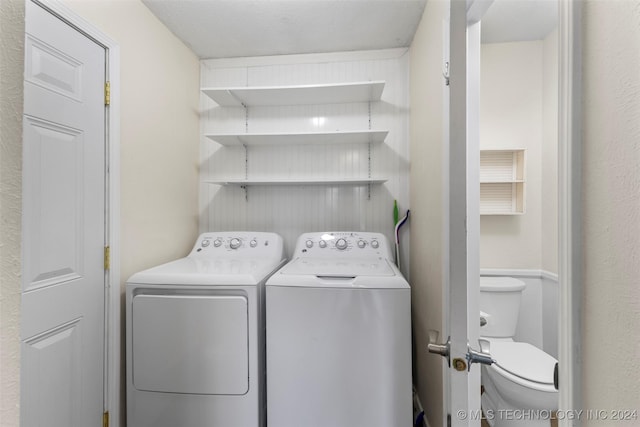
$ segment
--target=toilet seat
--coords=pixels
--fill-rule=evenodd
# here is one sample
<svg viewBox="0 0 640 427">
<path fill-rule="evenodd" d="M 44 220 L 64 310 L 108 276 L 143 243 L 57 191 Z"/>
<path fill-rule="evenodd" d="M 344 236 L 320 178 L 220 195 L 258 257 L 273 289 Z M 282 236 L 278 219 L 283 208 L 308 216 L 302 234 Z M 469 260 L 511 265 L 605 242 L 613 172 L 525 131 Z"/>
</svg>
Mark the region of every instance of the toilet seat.
<svg viewBox="0 0 640 427">
<path fill-rule="evenodd" d="M 496 363 L 490 367 L 497 373 L 522 386 L 542 391 L 551 392 L 556 392 L 555 388 L 553 384 L 553 378 L 554 368 L 557 360 L 540 349 L 528 343 L 497 340 L 490 340 L 490 352 Z"/>
</svg>

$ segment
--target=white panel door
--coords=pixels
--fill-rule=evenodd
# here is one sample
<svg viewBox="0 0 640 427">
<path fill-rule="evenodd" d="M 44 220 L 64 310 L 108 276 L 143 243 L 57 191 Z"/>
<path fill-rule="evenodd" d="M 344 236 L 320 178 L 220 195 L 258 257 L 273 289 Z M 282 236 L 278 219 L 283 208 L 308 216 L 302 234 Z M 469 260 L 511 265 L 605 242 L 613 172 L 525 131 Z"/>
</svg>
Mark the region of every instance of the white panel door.
<svg viewBox="0 0 640 427">
<path fill-rule="evenodd" d="M 104 103 L 105 49 L 31 1 L 26 1 L 26 14 L 23 155 L 23 248 L 21 337 L 22 341 L 22 381 L 21 412 L 22 426 L 88 427 L 101 425 L 103 408 L 105 281 L 104 261 L 105 229 L 105 108 Z"/>
</svg>

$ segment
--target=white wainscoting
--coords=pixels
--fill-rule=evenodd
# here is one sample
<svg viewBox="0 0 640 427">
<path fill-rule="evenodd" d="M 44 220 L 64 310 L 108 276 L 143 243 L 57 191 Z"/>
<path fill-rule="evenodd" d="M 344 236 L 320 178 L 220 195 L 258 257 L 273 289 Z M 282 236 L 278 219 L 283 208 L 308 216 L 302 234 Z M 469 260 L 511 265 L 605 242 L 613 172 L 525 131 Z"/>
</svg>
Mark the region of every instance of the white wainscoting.
<svg viewBox="0 0 640 427">
<path fill-rule="evenodd" d="M 291 255 L 297 237 L 304 232 L 319 231 L 370 231 L 384 233 L 393 244 L 393 201 L 397 199 L 402 217 L 409 207 L 409 126 L 408 50 L 404 49 L 376 51 L 213 60 L 201 60 L 201 87 L 308 85 L 384 80 L 385 84 L 380 101 L 315 105 L 234 107 L 220 107 L 205 94 L 201 94 L 200 189 L 200 231 L 248 230 L 277 232 L 283 236 L 287 253 Z M 389 131 L 384 142 L 368 144 L 305 144 L 254 146 L 243 147 L 224 146 L 207 138 L 205 134 L 224 133 L 255 133 L 359 131 L 368 129 Z M 249 186 L 246 191 L 240 187 L 209 184 L 205 181 L 264 178 L 269 179 L 354 179 L 369 176 L 387 178 L 385 184 L 359 185 L 325 185 Z M 402 231 L 402 271 L 408 275 L 409 224 Z"/>
<path fill-rule="evenodd" d="M 518 341 L 527 342 L 543 350 L 554 357 L 558 358 L 558 325 L 559 299 L 558 278 L 556 274 L 541 270 L 501 269 L 481 269 L 481 276 L 505 276 L 518 278 L 526 283 L 527 287 L 523 292 L 520 311 L 515 339 Z"/>
</svg>

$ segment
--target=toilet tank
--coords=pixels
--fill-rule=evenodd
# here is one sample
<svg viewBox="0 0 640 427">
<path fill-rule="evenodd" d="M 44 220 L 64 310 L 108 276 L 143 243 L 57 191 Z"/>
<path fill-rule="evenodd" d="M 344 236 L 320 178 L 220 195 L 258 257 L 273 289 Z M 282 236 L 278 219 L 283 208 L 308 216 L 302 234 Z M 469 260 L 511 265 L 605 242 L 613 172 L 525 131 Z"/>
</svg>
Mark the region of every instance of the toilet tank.
<svg viewBox="0 0 640 427">
<path fill-rule="evenodd" d="M 480 277 L 480 294 L 479 307 L 482 315 L 487 321 L 486 325 L 480 327 L 480 336 L 489 337 L 510 338 L 514 336 L 516 330 L 520 306 L 522 292 L 527 285 L 522 281 L 511 277 Z"/>
</svg>

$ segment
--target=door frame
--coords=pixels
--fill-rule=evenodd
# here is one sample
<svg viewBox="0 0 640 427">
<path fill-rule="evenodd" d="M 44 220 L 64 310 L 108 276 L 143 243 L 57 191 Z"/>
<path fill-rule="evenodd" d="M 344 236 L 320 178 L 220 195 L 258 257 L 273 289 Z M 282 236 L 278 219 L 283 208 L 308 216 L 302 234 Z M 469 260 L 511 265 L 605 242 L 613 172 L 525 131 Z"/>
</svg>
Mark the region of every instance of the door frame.
<svg viewBox="0 0 640 427">
<path fill-rule="evenodd" d="M 120 374 L 121 370 L 120 355 L 121 342 L 120 323 L 121 300 L 120 281 L 120 83 L 120 54 L 119 45 L 111 38 L 74 12 L 59 0 L 28 0 L 42 7 L 104 48 L 106 53 L 106 66 L 105 75 L 110 84 L 110 105 L 106 109 L 105 138 L 106 149 L 105 204 L 105 243 L 110 249 L 110 262 L 109 269 L 105 271 L 105 332 L 104 398 L 104 411 L 110 413 L 108 427 L 118 427 L 120 423 Z"/>
<path fill-rule="evenodd" d="M 582 123 L 581 96 L 582 80 L 582 2 L 578 0 L 558 0 L 558 86 L 559 92 L 558 107 L 558 247 L 559 317 L 558 358 L 559 366 L 559 411 L 578 411 L 582 409 L 581 379 L 582 361 L 582 249 L 582 197 L 581 167 Z M 561 426 L 580 425 L 580 420 L 569 420 L 570 416 L 559 420 Z M 565 383 L 571 387 L 563 387 Z"/>
<path fill-rule="evenodd" d="M 581 108 L 582 62 L 582 5 L 580 0 L 557 0 L 558 4 L 558 205 L 558 263 L 559 303 L 558 347 L 559 375 L 559 412 L 580 411 L 582 407 L 581 379 L 582 359 L 582 263 L 581 259 L 582 189 L 581 156 L 582 132 Z M 468 22 L 478 22 L 493 0 L 466 0 Z M 559 420 L 559 426 L 570 426 L 581 421 L 565 417 Z M 449 409 L 450 391 L 445 388 L 444 413 Z M 443 294 L 444 303 L 448 308 L 448 288 Z M 443 314 L 443 324 L 448 328 L 448 313 Z M 455 242 L 445 238 L 445 249 Z M 443 375 L 445 385 L 447 373 Z M 448 211 L 444 218 L 450 218 Z"/>
</svg>

